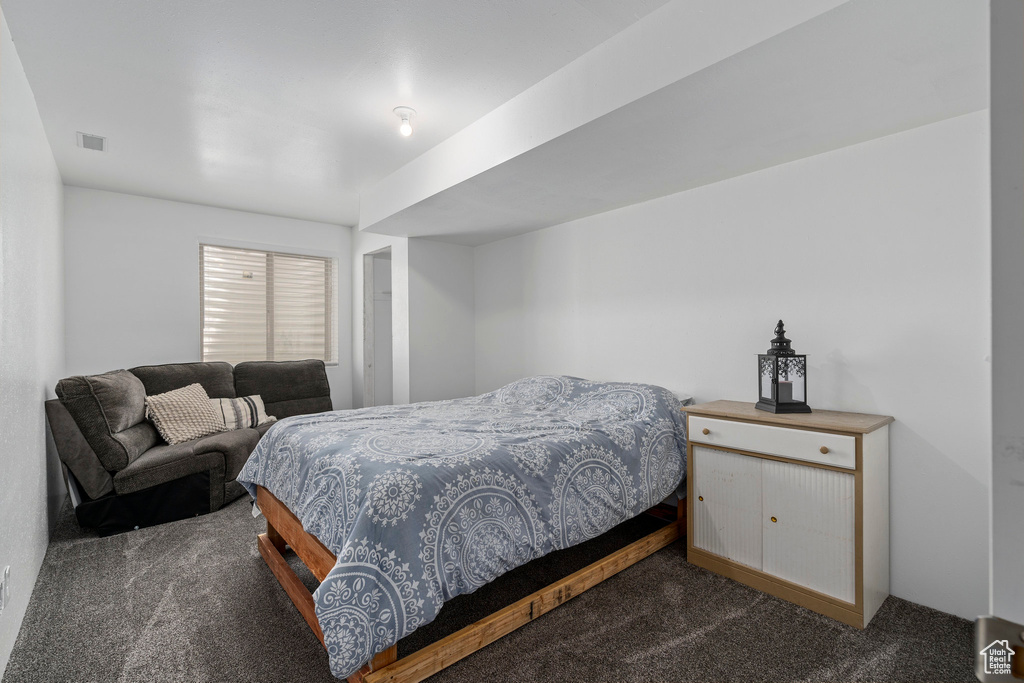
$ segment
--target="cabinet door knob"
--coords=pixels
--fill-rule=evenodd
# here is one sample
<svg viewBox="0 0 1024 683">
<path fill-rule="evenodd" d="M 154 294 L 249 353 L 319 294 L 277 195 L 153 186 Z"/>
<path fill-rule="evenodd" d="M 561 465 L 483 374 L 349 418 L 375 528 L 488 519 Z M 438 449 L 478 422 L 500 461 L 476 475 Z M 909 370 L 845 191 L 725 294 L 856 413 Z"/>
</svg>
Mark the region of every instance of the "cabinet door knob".
<svg viewBox="0 0 1024 683">
<path fill-rule="evenodd" d="M 777 523 L 777 518 L 773 516 L 770 518 L 773 523 Z"/>
<path fill-rule="evenodd" d="M 829 448 L 825 446 L 821 446 L 819 450 L 821 454 L 828 454 L 829 452 Z"/>
<path fill-rule="evenodd" d="M 706 435 L 710 434 L 710 430 L 707 428 L 703 428 L 702 431 L 703 434 Z"/>
<path fill-rule="evenodd" d="M 703 496 L 698 496 L 698 500 L 700 501 L 704 501 Z"/>
</svg>

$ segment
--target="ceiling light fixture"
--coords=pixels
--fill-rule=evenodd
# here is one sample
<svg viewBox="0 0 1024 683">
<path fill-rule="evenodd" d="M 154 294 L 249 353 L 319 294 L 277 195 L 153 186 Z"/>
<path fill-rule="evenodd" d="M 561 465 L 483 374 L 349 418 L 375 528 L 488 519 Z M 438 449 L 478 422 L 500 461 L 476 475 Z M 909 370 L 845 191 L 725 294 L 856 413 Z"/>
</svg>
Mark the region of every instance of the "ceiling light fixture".
<svg viewBox="0 0 1024 683">
<path fill-rule="evenodd" d="M 404 136 L 407 137 L 411 135 L 413 131 L 411 123 L 411 119 L 416 113 L 415 109 L 405 106 L 400 106 L 393 109 L 394 113 L 402 120 L 398 131 Z"/>
</svg>

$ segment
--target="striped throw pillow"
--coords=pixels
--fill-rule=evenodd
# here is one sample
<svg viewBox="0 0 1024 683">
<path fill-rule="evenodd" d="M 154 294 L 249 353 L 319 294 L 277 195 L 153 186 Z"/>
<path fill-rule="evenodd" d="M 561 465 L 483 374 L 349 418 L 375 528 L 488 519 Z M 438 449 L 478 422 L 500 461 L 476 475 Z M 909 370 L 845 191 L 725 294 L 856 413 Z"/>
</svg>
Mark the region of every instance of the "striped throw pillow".
<svg viewBox="0 0 1024 683">
<path fill-rule="evenodd" d="M 223 430 L 231 430 L 247 428 L 253 428 L 266 423 L 276 421 L 276 417 L 267 415 L 264 403 L 260 395 L 252 395 L 246 397 L 232 398 L 210 399 L 211 404 L 221 418 Z"/>
<path fill-rule="evenodd" d="M 216 411 L 212 407 L 207 393 L 200 383 L 196 383 L 179 389 L 146 397 L 145 402 L 146 417 L 152 421 L 165 441 L 170 444 L 178 444 L 222 431 L 223 426 Z"/>
</svg>

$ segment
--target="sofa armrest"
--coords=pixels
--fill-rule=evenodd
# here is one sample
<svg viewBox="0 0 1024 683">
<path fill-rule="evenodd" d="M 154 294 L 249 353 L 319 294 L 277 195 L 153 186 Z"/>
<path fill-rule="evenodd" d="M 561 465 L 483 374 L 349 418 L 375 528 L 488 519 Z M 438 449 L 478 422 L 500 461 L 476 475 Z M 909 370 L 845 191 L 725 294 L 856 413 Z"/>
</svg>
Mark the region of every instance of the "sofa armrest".
<svg viewBox="0 0 1024 683">
<path fill-rule="evenodd" d="M 254 428 L 225 431 L 202 437 L 194 442 L 194 453 L 199 454 L 210 452 L 219 452 L 223 454 L 225 468 L 224 472 L 225 482 L 234 480 L 255 448 L 261 437 L 260 433 Z"/>
<path fill-rule="evenodd" d="M 60 459 L 73 474 L 86 495 L 93 499 L 97 499 L 114 491 L 113 479 L 111 475 L 102 465 L 99 459 L 89 445 L 74 419 L 58 398 L 45 401 L 45 409 L 48 421 Z"/>
</svg>

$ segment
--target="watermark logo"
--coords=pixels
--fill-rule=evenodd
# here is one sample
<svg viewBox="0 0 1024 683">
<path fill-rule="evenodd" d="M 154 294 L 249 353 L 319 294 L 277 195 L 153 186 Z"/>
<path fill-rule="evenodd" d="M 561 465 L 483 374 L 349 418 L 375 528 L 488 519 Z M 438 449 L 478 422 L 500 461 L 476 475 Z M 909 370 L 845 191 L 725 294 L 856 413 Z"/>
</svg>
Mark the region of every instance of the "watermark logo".
<svg viewBox="0 0 1024 683">
<path fill-rule="evenodd" d="M 1015 654 L 1007 640 L 995 640 L 979 652 L 979 656 L 983 659 L 983 673 L 987 675 L 1009 675 L 1012 671 L 1012 663 L 1011 659 Z"/>
</svg>

